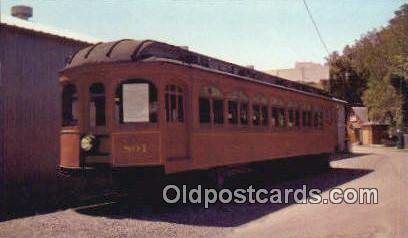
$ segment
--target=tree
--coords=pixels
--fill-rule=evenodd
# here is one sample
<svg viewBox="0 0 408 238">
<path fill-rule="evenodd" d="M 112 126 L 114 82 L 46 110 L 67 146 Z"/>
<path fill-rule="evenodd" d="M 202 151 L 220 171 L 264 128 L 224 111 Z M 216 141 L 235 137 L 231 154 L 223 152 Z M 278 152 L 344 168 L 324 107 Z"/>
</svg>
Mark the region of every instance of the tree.
<svg viewBox="0 0 408 238">
<path fill-rule="evenodd" d="M 394 122 L 398 115 L 401 103 L 401 98 L 393 86 L 385 80 L 373 80 L 369 81 L 367 90 L 364 91 L 363 96 L 364 105 L 368 107 L 368 115 L 370 119 L 376 121 L 381 122 L 385 122 L 386 118 L 390 115 Z"/>
<path fill-rule="evenodd" d="M 333 52 L 327 59 L 330 66 L 330 92 L 335 96 L 346 100 L 352 104 L 357 104 L 362 103 L 369 108 L 369 119 L 383 121 L 386 115 L 391 115 L 394 120 L 393 123 L 400 128 L 404 125 L 408 127 L 408 97 L 407 93 L 408 75 L 408 4 L 404 4 L 396 11 L 394 16 L 386 27 L 370 31 L 363 36 L 352 45 L 344 48 L 341 55 L 337 52 Z"/>
<path fill-rule="evenodd" d="M 329 56 L 328 61 L 330 65 L 329 92 L 334 96 L 341 99 L 345 100 L 353 104 L 362 104 L 361 97 L 364 90 L 366 82 L 365 79 L 359 76 L 353 67 L 352 60 L 348 55 L 344 54 L 341 57 L 338 52 L 334 52 Z"/>
</svg>

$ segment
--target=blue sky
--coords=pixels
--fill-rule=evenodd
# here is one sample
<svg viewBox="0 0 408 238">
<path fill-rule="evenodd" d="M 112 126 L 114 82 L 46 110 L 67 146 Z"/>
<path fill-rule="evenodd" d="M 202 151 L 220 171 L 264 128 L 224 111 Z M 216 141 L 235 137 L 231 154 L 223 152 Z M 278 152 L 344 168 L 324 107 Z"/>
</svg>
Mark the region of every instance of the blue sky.
<svg viewBox="0 0 408 238">
<path fill-rule="evenodd" d="M 56 1 L 36 0 L 0 0 L 1 14 L 10 14 L 10 7 L 19 3 L 34 7 L 34 15 L 31 21 L 93 36 L 105 41 L 124 38 L 145 39 L 154 39 L 177 45 L 188 45 L 191 50 L 243 65 L 252 65 L 261 70 L 292 67 L 296 61 L 310 61 L 323 63 L 327 54 L 320 42 L 305 9 L 302 0 L 199 0 L 195 1 L 183 0 L 112 0 L 108 1 L 94 0 L 60 0 Z M 385 26 L 395 10 L 408 1 L 394 0 L 306 0 L 323 37 L 330 51 L 341 51 L 346 44 L 352 43 L 368 30 Z"/>
</svg>

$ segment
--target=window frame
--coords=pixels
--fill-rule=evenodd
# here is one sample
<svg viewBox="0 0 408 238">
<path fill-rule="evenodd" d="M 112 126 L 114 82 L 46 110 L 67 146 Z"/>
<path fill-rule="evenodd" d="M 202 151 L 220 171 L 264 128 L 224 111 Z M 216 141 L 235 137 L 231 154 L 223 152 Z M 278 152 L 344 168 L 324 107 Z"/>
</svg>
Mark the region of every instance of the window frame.
<svg viewBox="0 0 408 238">
<path fill-rule="evenodd" d="M 239 101 L 227 100 L 227 120 L 229 125 L 233 126 L 237 126 L 239 123 Z M 230 105 L 232 109 L 235 109 L 230 111 Z M 231 117 L 230 119 L 230 115 L 231 113 Z M 235 115 L 235 119 L 234 117 Z"/>
<path fill-rule="evenodd" d="M 88 96 L 89 94 L 88 101 L 89 122 L 90 127 L 106 127 L 107 125 L 107 109 L 106 92 L 106 88 L 104 83 L 97 81 L 99 82 L 94 82 L 88 86 Z M 98 113 L 97 112 L 97 108 L 95 104 L 95 121 L 91 123 L 91 102 L 95 102 L 95 99 L 101 99 L 99 98 L 103 98 L 103 105 L 104 103 L 103 110 L 104 122 L 102 125 L 98 125 L 97 122 Z M 92 91 L 92 87 L 97 85 L 101 85 L 103 91 L 100 93 L 95 93 L 95 95 Z"/>
<path fill-rule="evenodd" d="M 269 109 L 271 114 L 270 117 L 270 124 L 272 129 L 276 130 L 280 130 L 287 129 L 288 127 L 287 112 L 287 108 L 283 100 L 282 99 L 273 97 L 270 104 Z M 275 118 L 274 118 L 276 113 L 277 113 L 276 123 L 273 123 Z M 280 123 L 280 118 L 283 118 L 283 124 Z"/>
<path fill-rule="evenodd" d="M 269 107 L 268 103 L 267 98 L 260 94 L 258 94 L 253 97 L 252 104 L 252 126 L 256 128 L 267 128 L 269 125 Z M 259 116 L 259 118 L 256 117 Z"/>
<path fill-rule="evenodd" d="M 301 126 L 301 112 L 300 107 L 297 103 L 291 102 L 287 104 L 287 128 L 290 129 L 299 129 Z M 293 121 L 291 122 L 291 114 L 292 112 Z M 289 123 L 293 123 L 293 125 L 289 125 L 291 124 Z"/>
<path fill-rule="evenodd" d="M 302 128 L 307 129 L 313 129 L 313 112 L 312 108 L 310 104 L 303 104 L 301 108 L 301 112 L 302 124 L 301 122 Z"/>
<path fill-rule="evenodd" d="M 249 112 L 250 106 L 249 98 L 247 95 L 243 90 L 233 90 L 227 94 L 227 97 L 225 98 L 227 106 L 227 122 L 228 126 L 233 127 L 243 127 L 245 128 L 250 126 L 250 110 Z M 230 112 L 229 108 L 230 102 L 232 102 L 236 104 L 236 117 L 236 123 L 232 123 L 230 122 L 229 113 Z M 242 115 L 243 107 L 246 107 L 246 123 L 243 123 L 243 119 Z"/>
<path fill-rule="evenodd" d="M 295 111 L 293 107 L 288 107 L 287 111 L 288 117 L 287 127 L 290 129 L 294 129 L 295 127 Z"/>
<path fill-rule="evenodd" d="M 319 108 L 318 113 L 319 120 L 318 129 L 324 129 L 324 125 L 325 123 L 324 118 L 324 114 L 322 108 Z"/>
<path fill-rule="evenodd" d="M 224 125 L 225 123 L 225 105 L 224 107 L 225 102 L 225 98 L 223 92 L 217 87 L 213 85 L 203 85 L 200 89 L 198 97 L 198 124 L 202 127 L 209 127 L 207 126 L 216 127 L 220 127 Z M 202 115 L 201 106 L 200 107 L 201 103 L 202 100 L 206 100 L 208 102 L 209 106 L 209 120 L 208 122 L 204 121 L 201 120 L 201 113 Z M 215 114 L 216 113 L 214 109 L 215 107 L 215 103 L 221 101 L 221 110 L 217 117 Z M 217 123 L 216 118 L 220 119 L 220 123 Z"/>
<path fill-rule="evenodd" d="M 174 83 L 169 83 L 165 86 L 164 93 L 164 99 L 165 107 L 164 105 L 165 113 L 165 119 L 166 123 L 185 123 L 186 119 L 186 115 L 185 111 L 186 107 L 185 98 L 185 92 L 184 88 Z M 175 99 L 175 118 L 173 118 L 172 111 L 173 110 L 169 111 L 169 109 L 173 109 L 172 106 L 172 99 L 173 95 Z M 182 103 L 180 108 L 180 98 Z M 173 86 L 174 90 L 171 90 Z"/>
<path fill-rule="evenodd" d="M 154 82 L 154 81 L 142 78 L 129 78 L 131 79 L 120 80 L 116 85 L 114 96 L 113 101 L 114 99 L 114 117 L 115 125 L 120 128 L 135 127 L 158 127 L 160 123 L 160 112 L 159 92 L 158 88 Z M 132 84 L 134 83 L 147 83 L 149 86 L 149 122 L 123 122 L 123 84 Z M 151 121 L 151 117 L 150 108 L 155 107 L 155 121 Z M 154 89 L 155 95 L 151 96 L 150 91 Z M 151 101 L 151 97 L 156 99 L 155 101 Z M 152 105 L 150 104 L 155 103 Z"/>
<path fill-rule="evenodd" d="M 80 114 L 79 105 L 80 103 L 79 92 L 78 88 L 76 84 L 71 82 L 69 82 L 63 85 L 62 84 L 61 99 L 61 103 L 62 109 L 61 111 L 62 115 L 61 126 L 64 127 L 75 127 L 79 126 L 80 121 L 80 117 L 79 112 Z M 66 94 L 65 89 L 66 91 L 68 87 L 72 87 L 74 89 L 70 96 L 70 101 L 69 105 L 70 109 L 70 119 L 66 121 L 65 119 L 66 117 L 66 106 L 67 108 L 66 101 Z"/>
</svg>

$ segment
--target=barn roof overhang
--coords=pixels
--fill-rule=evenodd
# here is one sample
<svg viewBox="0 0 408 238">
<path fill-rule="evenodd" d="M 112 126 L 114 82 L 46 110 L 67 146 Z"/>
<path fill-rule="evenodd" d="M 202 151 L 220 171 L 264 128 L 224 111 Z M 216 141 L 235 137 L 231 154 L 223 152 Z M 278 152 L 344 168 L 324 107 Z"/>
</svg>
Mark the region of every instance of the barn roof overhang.
<svg viewBox="0 0 408 238">
<path fill-rule="evenodd" d="M 35 34 L 69 40 L 87 45 L 94 44 L 100 41 L 96 38 L 90 36 L 72 32 L 70 31 L 59 29 L 55 27 L 48 26 L 27 20 L 25 20 L 10 16 L 2 14 L 0 16 L 0 24 L 2 28 L 5 27 L 11 28 Z"/>
</svg>

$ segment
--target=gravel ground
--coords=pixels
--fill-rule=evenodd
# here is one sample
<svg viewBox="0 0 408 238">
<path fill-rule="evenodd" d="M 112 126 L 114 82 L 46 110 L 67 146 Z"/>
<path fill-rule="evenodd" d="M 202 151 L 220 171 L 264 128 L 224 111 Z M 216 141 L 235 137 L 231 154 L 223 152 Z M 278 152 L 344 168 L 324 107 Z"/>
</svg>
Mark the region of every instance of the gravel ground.
<svg viewBox="0 0 408 238">
<path fill-rule="evenodd" d="M 139 219 L 127 218 L 101 217 L 91 216 L 79 213 L 74 210 L 71 209 L 63 211 L 57 212 L 50 214 L 42 215 L 4 222 L 0 226 L 0 236 L 3 237 L 213 237 L 225 234 L 227 229 L 203 226 L 198 226 L 179 224 L 162 221 L 152 221 Z"/>
<path fill-rule="evenodd" d="M 398 172 L 402 167 L 407 168 L 408 162 L 401 158 L 408 158 L 408 153 L 389 152 L 385 149 L 371 148 L 360 148 L 360 154 L 351 158 L 341 157 L 331 163 L 333 168 L 329 171 L 283 182 L 278 182 L 267 179 L 260 181 L 254 181 L 241 177 L 239 183 L 245 186 L 256 182 L 256 186 L 268 188 L 298 188 L 305 184 L 309 187 L 319 188 L 326 192 L 330 188 L 343 186 L 352 187 L 367 187 L 378 186 L 380 190 L 385 192 L 380 194 L 380 204 L 373 206 L 343 204 L 339 205 L 321 204 L 311 206 L 291 203 L 287 204 L 234 204 L 222 205 L 218 204 L 207 209 L 193 205 L 154 207 L 129 198 L 109 203 L 85 207 L 69 209 L 46 214 L 4 221 L 0 223 L 0 237 L 224 237 L 228 236 L 237 237 L 297 237 L 301 236 L 318 237 L 404 237 L 406 230 L 401 229 L 403 220 L 401 216 L 407 208 L 398 203 L 405 194 L 401 192 L 394 194 L 390 191 L 391 185 L 399 176 Z M 407 180 L 402 180 L 406 182 L 395 185 L 401 189 L 405 189 L 408 184 Z"/>
</svg>

